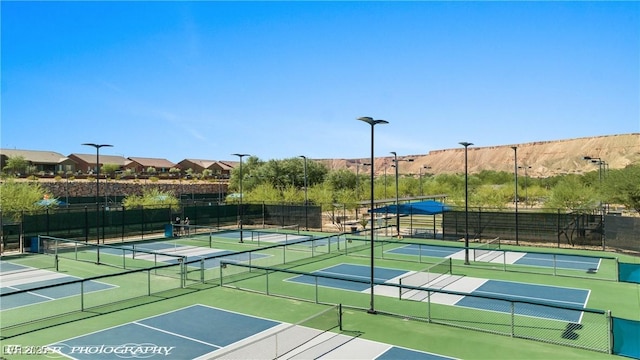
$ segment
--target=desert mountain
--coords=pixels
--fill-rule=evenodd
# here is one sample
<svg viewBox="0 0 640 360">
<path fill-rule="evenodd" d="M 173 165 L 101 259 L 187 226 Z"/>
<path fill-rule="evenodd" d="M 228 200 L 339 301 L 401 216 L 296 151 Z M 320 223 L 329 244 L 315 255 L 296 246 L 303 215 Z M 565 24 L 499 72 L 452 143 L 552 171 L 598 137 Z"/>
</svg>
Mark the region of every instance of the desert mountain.
<svg viewBox="0 0 640 360">
<path fill-rule="evenodd" d="M 584 173 L 598 170 L 600 165 L 583 159 L 585 156 L 601 159 L 603 168 L 612 169 L 619 169 L 631 164 L 640 164 L 640 133 L 579 138 L 553 141 L 546 141 L 485 147 L 469 146 L 468 151 L 468 171 L 472 173 L 488 170 L 514 172 L 514 151 L 512 147 L 516 146 L 519 172 L 524 173 L 525 166 L 529 177 L 544 177 L 569 173 Z M 418 154 L 398 156 L 399 160 L 414 159 L 410 162 L 400 161 L 399 174 L 415 174 L 464 173 L 464 147 L 457 148 L 431 151 L 427 154 Z M 369 157 L 359 159 L 329 159 L 319 160 L 333 170 L 343 169 L 356 170 L 356 165 L 370 162 Z M 386 174 L 395 174 L 395 169 L 391 167 L 393 163 L 393 155 L 375 158 L 375 175 Z M 359 171 L 367 173 L 371 170 L 367 167 L 360 166 Z"/>
</svg>

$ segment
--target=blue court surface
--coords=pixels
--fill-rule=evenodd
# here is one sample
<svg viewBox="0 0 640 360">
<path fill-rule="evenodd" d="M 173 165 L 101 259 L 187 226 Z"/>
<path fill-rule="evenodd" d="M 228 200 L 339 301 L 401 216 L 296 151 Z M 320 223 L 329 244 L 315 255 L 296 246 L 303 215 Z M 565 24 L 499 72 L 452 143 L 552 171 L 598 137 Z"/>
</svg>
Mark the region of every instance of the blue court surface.
<svg viewBox="0 0 640 360">
<path fill-rule="evenodd" d="M 531 253 L 516 252 L 503 251 L 507 256 L 507 259 L 511 258 L 510 254 L 516 254 L 513 264 L 518 265 L 522 265 L 572 270 L 578 270 L 588 272 L 596 272 L 599 268 L 602 259 L 595 257 L 590 257 L 571 255 Z M 386 251 L 392 254 L 398 254 L 416 256 L 439 257 L 441 258 L 450 257 L 459 252 L 465 251 L 463 248 L 431 245 L 419 245 L 412 244 Z M 503 252 L 502 250 L 494 250 L 497 252 Z M 511 264 L 508 260 L 506 264 Z"/>
<path fill-rule="evenodd" d="M 271 255 L 256 253 L 249 254 L 245 253 L 234 255 L 234 251 L 196 247 L 186 246 L 178 246 L 169 242 L 151 242 L 130 246 L 123 246 L 124 248 L 135 249 L 186 257 L 186 262 L 190 262 L 189 267 L 200 267 L 200 263 L 198 260 L 204 259 L 204 268 L 207 269 L 218 267 L 221 260 L 235 262 L 245 262 L 271 256 Z M 158 262 L 168 264 L 179 264 L 178 257 L 160 255 L 154 258 L 154 254 L 138 253 L 137 258 L 152 261 L 157 258 Z M 102 248 L 100 252 L 115 255 L 122 256 L 124 250 L 111 248 Z M 125 255 L 131 256 L 131 252 Z"/>
<path fill-rule="evenodd" d="M 338 276 L 349 279 L 370 281 L 371 277 L 371 272 L 370 267 L 366 266 L 349 264 L 342 264 L 312 272 L 318 274 Z M 323 278 L 317 278 L 317 284 L 320 286 L 337 288 L 345 290 L 358 291 L 363 291 L 370 288 L 369 284 L 358 282 L 352 282 L 347 280 L 343 280 Z M 401 275 L 406 274 L 406 270 L 390 269 L 389 268 L 375 267 L 374 272 L 374 277 L 375 281 L 384 282 Z M 316 285 L 316 277 L 308 275 L 300 275 L 287 280 L 288 281 Z"/>
<path fill-rule="evenodd" d="M 279 243 L 292 243 L 312 239 L 311 235 L 302 234 L 271 231 L 248 230 L 244 230 L 242 234 L 243 241 L 262 241 L 276 244 Z M 241 236 L 239 231 L 225 231 L 227 232 L 215 233 L 216 238 L 217 237 L 235 240 L 239 240 Z"/>
<path fill-rule="evenodd" d="M 0 261 L 0 274 L 2 277 L 2 286 L 0 289 L 0 293 L 7 294 L 23 290 L 35 289 L 44 286 L 58 284 L 79 279 L 79 278 L 61 274 L 51 271 L 32 268 L 4 261 Z M 81 288 L 79 283 L 63 286 L 59 286 L 30 291 L 4 298 L 0 304 L 0 311 L 16 308 L 78 295 L 80 294 Z M 84 282 L 83 291 L 86 293 L 100 291 L 115 287 L 116 286 L 95 281 Z M 23 275 L 28 273 L 28 277 Z"/>
<path fill-rule="evenodd" d="M 511 301 L 516 301 L 513 311 L 518 315 L 572 322 L 580 322 L 583 311 L 557 308 L 552 306 L 579 308 L 584 308 L 590 295 L 590 290 L 533 284 L 465 277 L 464 282 L 472 285 L 468 288 L 452 287 L 446 286 L 443 290 L 452 290 L 477 295 L 483 295 L 502 298 L 506 300 L 500 300 L 471 296 L 453 297 L 460 300 L 445 304 L 491 311 L 511 313 Z M 286 280 L 299 283 L 321 286 L 360 292 L 371 288 L 368 283 L 356 282 L 335 279 L 319 278 L 309 275 L 299 275 Z M 313 272 L 313 274 L 322 274 L 338 276 L 349 279 L 370 281 L 370 267 L 365 265 L 341 264 Z M 376 282 L 389 282 L 393 279 L 410 274 L 404 270 L 375 267 L 374 272 L 374 278 Z"/>
<path fill-rule="evenodd" d="M 590 291 L 585 289 L 580 289 L 543 285 L 493 280 L 486 280 L 483 284 L 471 292 L 471 294 L 481 295 L 498 296 L 506 299 L 523 301 L 514 303 L 513 313 L 519 315 L 550 319 L 576 323 L 580 323 L 582 311 L 539 305 L 544 304 L 578 308 L 585 308 Z M 512 313 L 511 302 L 485 298 L 465 296 L 454 304 L 460 306 L 505 313 Z M 531 304 L 526 302 L 535 302 L 538 304 Z"/>
<path fill-rule="evenodd" d="M 167 313 L 48 345 L 48 348 L 74 359 L 113 359 L 134 358 L 157 359 L 188 359 L 205 358 L 228 355 L 233 351 L 242 351 L 243 344 L 263 350 L 257 353 L 243 354 L 255 359 L 268 358 L 268 351 L 275 345 L 266 340 L 278 333 L 294 343 L 293 347 L 303 346 L 310 341 L 299 327 L 286 333 L 281 329 L 292 329 L 288 325 L 272 320 L 236 313 L 198 304 Z M 375 342 L 380 350 L 370 359 L 450 359 L 450 358 L 403 348 L 398 348 Z M 372 342 L 346 337 L 345 342 L 338 345 L 342 351 L 351 350 L 353 358 L 371 347 Z M 281 358 L 294 358 L 300 352 L 292 351 Z M 323 332 L 309 328 L 313 338 L 316 338 Z M 265 343 L 261 346 L 255 346 L 261 341 Z"/>
<path fill-rule="evenodd" d="M 599 268 L 601 262 L 601 258 L 594 258 L 579 256 L 557 254 L 557 255 L 550 254 L 526 253 L 524 256 L 514 262 L 514 264 L 521 265 L 527 265 L 532 266 L 557 268 L 562 269 L 581 270 L 589 272 L 596 272 Z"/>
<path fill-rule="evenodd" d="M 429 245 L 419 245 L 412 244 L 386 251 L 387 253 L 418 256 L 438 257 L 443 258 L 448 257 L 456 253 L 464 250 L 465 249 L 454 247 L 441 246 Z"/>
</svg>

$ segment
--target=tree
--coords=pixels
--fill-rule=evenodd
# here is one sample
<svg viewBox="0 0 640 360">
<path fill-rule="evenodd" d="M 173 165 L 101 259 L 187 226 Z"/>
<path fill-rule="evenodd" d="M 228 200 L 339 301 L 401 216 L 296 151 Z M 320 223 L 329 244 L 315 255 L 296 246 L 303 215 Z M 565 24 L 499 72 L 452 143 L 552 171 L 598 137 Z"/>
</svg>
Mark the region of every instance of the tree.
<svg viewBox="0 0 640 360">
<path fill-rule="evenodd" d="M 38 205 L 38 201 L 42 200 L 45 196 L 45 190 L 36 182 L 25 182 L 17 181 L 13 178 L 7 178 L 0 186 L 0 209 L 3 215 L 6 215 L 19 222 L 22 212 L 29 212 L 41 209 L 41 205 Z"/>
<path fill-rule="evenodd" d="M 113 177 L 116 172 L 116 171 L 120 170 L 120 165 L 116 164 L 104 164 L 102 167 L 102 172 L 110 177 Z"/>
<path fill-rule="evenodd" d="M 351 171 L 344 169 L 339 169 L 331 172 L 327 175 L 326 180 L 329 184 L 334 190 L 354 189 L 356 184 L 356 175 Z"/>
<path fill-rule="evenodd" d="M 596 194 L 593 188 L 583 184 L 577 176 L 567 176 L 562 180 L 551 190 L 549 200 L 544 204 L 548 207 L 566 209 L 573 211 L 583 212 L 595 209 L 597 206 Z"/>
<path fill-rule="evenodd" d="M 12 157 L 9 157 L 3 170 L 10 174 L 15 175 L 22 173 L 22 174 L 26 174 L 29 168 L 30 168 L 29 163 L 23 156 L 16 156 Z"/>
<path fill-rule="evenodd" d="M 640 213 L 640 164 L 635 164 L 619 170 L 613 170 L 607 171 L 603 181 L 602 192 L 603 199 L 606 203 L 619 204 L 623 205 L 629 209 L 634 209 Z"/>
<path fill-rule="evenodd" d="M 181 171 L 179 168 L 173 167 L 169 169 L 169 171 L 170 175 L 174 177 L 180 177 Z"/>
<path fill-rule="evenodd" d="M 470 203 L 477 204 L 481 204 L 478 206 L 484 206 L 496 209 L 502 209 L 506 207 L 506 204 L 513 200 L 514 196 L 513 188 L 505 185 L 494 185 L 489 184 L 478 186 L 470 195 Z"/>
<path fill-rule="evenodd" d="M 145 189 L 142 195 L 129 195 L 123 199 L 123 205 L 127 208 L 165 208 L 169 207 L 173 210 L 179 209 L 179 199 L 174 194 L 167 192 L 163 192 L 156 188 L 151 188 L 149 189 Z"/>
</svg>

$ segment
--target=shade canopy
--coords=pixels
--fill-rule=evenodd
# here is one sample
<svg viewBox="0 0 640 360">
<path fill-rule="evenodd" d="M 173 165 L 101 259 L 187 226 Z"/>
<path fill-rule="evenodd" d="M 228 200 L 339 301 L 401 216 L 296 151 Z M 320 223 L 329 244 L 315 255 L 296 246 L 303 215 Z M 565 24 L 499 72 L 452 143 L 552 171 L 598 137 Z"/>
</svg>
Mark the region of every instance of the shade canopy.
<svg viewBox="0 0 640 360">
<path fill-rule="evenodd" d="M 451 209 L 443 203 L 437 201 L 431 200 L 426 201 L 412 203 L 402 204 L 399 205 L 398 213 L 401 215 L 431 215 L 440 214 L 446 211 L 450 211 Z M 396 205 L 389 205 L 374 209 L 374 213 L 389 213 L 396 214 Z"/>
</svg>

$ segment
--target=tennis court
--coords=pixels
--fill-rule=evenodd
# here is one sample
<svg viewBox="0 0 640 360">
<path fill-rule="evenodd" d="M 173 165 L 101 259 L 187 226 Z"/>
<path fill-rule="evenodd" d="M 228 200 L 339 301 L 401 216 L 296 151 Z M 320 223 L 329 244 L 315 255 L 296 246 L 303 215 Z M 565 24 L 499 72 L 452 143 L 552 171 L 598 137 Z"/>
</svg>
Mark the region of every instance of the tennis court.
<svg viewBox="0 0 640 360">
<path fill-rule="evenodd" d="M 448 357 L 356 338 L 329 331 L 339 326 L 335 312 L 331 309 L 298 324 L 288 324 L 260 317 L 252 316 L 203 305 L 197 304 L 173 311 L 47 345 L 48 350 L 76 359 L 167 358 L 181 359 L 234 358 L 272 359 L 277 358 L 344 358 L 381 359 L 403 358 L 420 359 L 453 359 Z M 323 323 L 325 328 L 313 328 L 305 326 L 307 322 L 316 324 Z"/>
<path fill-rule="evenodd" d="M 363 283 L 329 278 L 319 278 L 308 275 L 301 275 L 289 279 L 286 281 L 308 284 L 316 284 L 319 286 L 331 287 L 345 290 L 361 292 L 371 288 L 369 285 Z M 336 265 L 313 272 L 313 274 L 317 274 L 336 275 L 347 279 L 364 280 L 370 280 L 371 272 L 370 267 L 351 264 L 345 264 Z M 406 273 L 406 270 L 393 269 L 381 267 L 375 267 L 374 272 L 374 281 L 379 282 L 385 282 L 398 277 Z"/>
<path fill-rule="evenodd" d="M 253 228 L 247 228 L 241 231 L 239 230 L 219 229 L 214 227 L 204 226 L 190 225 L 187 231 L 176 232 L 182 237 L 213 237 L 224 240 L 237 242 L 270 243 L 274 244 L 285 243 L 292 243 L 312 239 L 312 235 L 301 233 L 299 225 L 291 225 L 278 227 L 257 229 Z M 174 224 L 174 232 L 176 228 Z"/>
<path fill-rule="evenodd" d="M 149 242 L 137 245 L 124 246 L 124 248 L 167 254 L 166 256 L 148 253 L 135 256 L 137 259 L 160 262 L 168 264 L 178 264 L 179 260 L 176 256 L 183 256 L 185 262 L 190 262 L 200 260 L 204 261 L 203 265 L 205 269 L 211 269 L 219 266 L 220 258 L 223 257 L 225 261 L 237 261 L 241 262 L 271 256 L 264 254 L 256 253 L 250 254 L 234 254 L 237 252 L 229 250 L 196 246 L 180 245 L 172 241 L 160 241 L 158 242 Z M 117 256 L 121 251 L 117 249 L 107 249 L 104 253 L 109 253 Z M 133 252 L 128 256 L 133 256 Z"/>
<path fill-rule="evenodd" d="M 231 237 L 206 244 L 201 235 L 195 235 L 100 246 L 101 263 L 95 263 L 95 256 L 81 256 L 95 251 L 97 247 L 60 241 L 45 254 L 0 264 L 3 272 L 47 271 L 19 267 L 42 262 L 52 277 L 109 273 L 105 279 L 115 290 L 77 299 L 70 303 L 42 302 L 51 311 L 58 307 L 66 310 L 83 307 L 82 313 L 67 315 L 91 317 L 95 314 L 127 313 L 133 315 L 116 322 L 99 315 L 88 331 L 74 331 L 72 321 L 67 330 L 42 341 L 71 358 L 83 359 L 135 357 L 162 358 L 276 358 L 267 354 L 275 345 L 287 343 L 279 334 L 288 334 L 299 318 L 293 316 L 302 299 L 317 304 L 345 304 L 352 318 L 372 304 L 369 259 L 371 248 L 367 241 L 341 234 L 317 238 L 309 233 L 303 241 L 287 242 L 288 234 L 275 234 L 281 240 L 258 246 L 254 243 L 239 244 L 234 238 L 239 232 L 230 230 Z M 538 339 L 601 351 L 609 345 L 596 334 L 606 333 L 606 317 L 584 308 L 591 296 L 592 280 L 586 279 L 539 278 L 522 272 L 499 272 L 495 278 L 480 265 L 485 260 L 507 252 L 489 247 L 471 253 L 478 262 L 475 267 L 460 267 L 465 248 L 452 246 L 404 244 L 390 240 L 373 249 L 378 257 L 373 270 L 377 311 L 401 315 L 397 330 L 410 326 L 420 332 L 450 332 L 450 328 L 408 324 L 415 320 L 445 324 Z M 309 332 L 314 339 L 296 340 L 292 350 L 281 358 L 345 358 L 386 359 L 445 359 L 437 353 L 466 358 L 470 354 L 431 343 L 424 346 L 400 335 L 392 342 L 385 334 L 376 338 L 377 329 L 363 323 L 346 321 L 355 330 L 368 329 L 367 340 L 357 335 L 313 330 Z M 11 339 L 24 344 L 29 332 L 21 323 L 20 315 L 7 310 L 2 318 L 15 320 Z M 575 269 L 596 269 L 601 265 L 591 261 L 575 266 L 587 257 L 560 254 L 551 255 L 555 264 L 560 258 Z M 406 282 L 407 286 L 428 287 L 434 290 L 401 289 L 400 280 L 427 271 L 427 281 Z M 252 319 L 244 327 L 253 331 L 234 335 L 233 326 L 243 321 L 217 312 L 227 312 Z M 126 275 L 112 275 L 105 261 L 132 270 Z M 155 303 L 153 313 L 135 305 L 137 301 Z M 32 313 L 44 311 L 34 303 L 18 311 Z M 134 260 L 158 266 L 158 270 L 141 269 Z M 53 272 L 53 253 L 61 260 L 59 272 Z M 389 318 L 379 318 L 383 329 L 394 321 Z M 528 252 L 507 251 L 525 260 Z M 610 282 L 599 282 L 602 288 L 618 285 Z M 175 265 L 187 261 L 189 270 Z M 67 297 L 77 295 L 77 291 L 65 291 Z M 269 258 L 254 263 L 261 256 Z"/>
<path fill-rule="evenodd" d="M 428 291 L 416 290 L 403 291 L 401 297 L 408 300 L 425 301 L 429 295 L 432 303 L 506 313 L 513 312 L 509 301 L 481 297 L 482 295 L 525 302 L 514 310 L 514 314 L 576 323 L 580 323 L 581 311 L 553 307 L 553 305 L 564 307 L 582 308 L 586 306 L 590 292 L 588 289 L 581 289 L 477 278 L 447 274 L 447 269 L 439 268 L 440 273 L 428 273 L 378 267 L 374 268 L 374 282 L 378 283 L 400 284 L 404 278 L 406 285 L 442 290 L 481 296 L 467 296 L 442 293 L 428 294 Z M 288 278 L 286 281 L 352 291 L 367 292 L 371 287 L 366 283 L 305 275 Z M 312 272 L 316 275 L 331 275 L 349 279 L 370 281 L 370 267 L 362 265 L 340 264 Z M 394 287 L 385 288 L 384 285 L 376 285 L 376 294 L 398 298 L 398 289 Z M 405 280 L 415 278 L 412 283 Z M 533 303 L 552 305 L 542 306 Z"/>
<path fill-rule="evenodd" d="M 80 279 L 80 278 L 63 274 L 57 272 L 30 267 L 5 261 L 0 261 L 0 275 L 2 278 L 2 286 L 0 289 L 0 293 L 8 294 L 16 291 L 34 289 L 31 291 L 25 292 L 16 296 L 6 297 L 0 304 L 0 311 L 75 296 L 81 292 L 80 287 L 76 284 L 70 284 L 65 286 L 47 287 L 51 285 L 64 283 Z M 90 293 L 114 288 L 116 286 L 95 281 L 90 281 L 85 284 L 85 292 Z"/>
<path fill-rule="evenodd" d="M 513 251 L 503 250 L 498 247 L 479 247 L 470 249 L 469 250 L 470 255 L 474 261 L 500 263 L 538 267 L 571 270 L 575 270 L 593 273 L 597 272 L 600 266 L 602 259 L 596 257 L 556 254 L 530 253 L 519 251 Z M 439 257 L 444 258 L 449 257 L 460 260 L 465 259 L 465 250 L 458 247 L 452 247 L 432 245 L 423 245 L 411 244 L 385 251 L 385 253 L 408 255 L 410 256 Z"/>
</svg>

